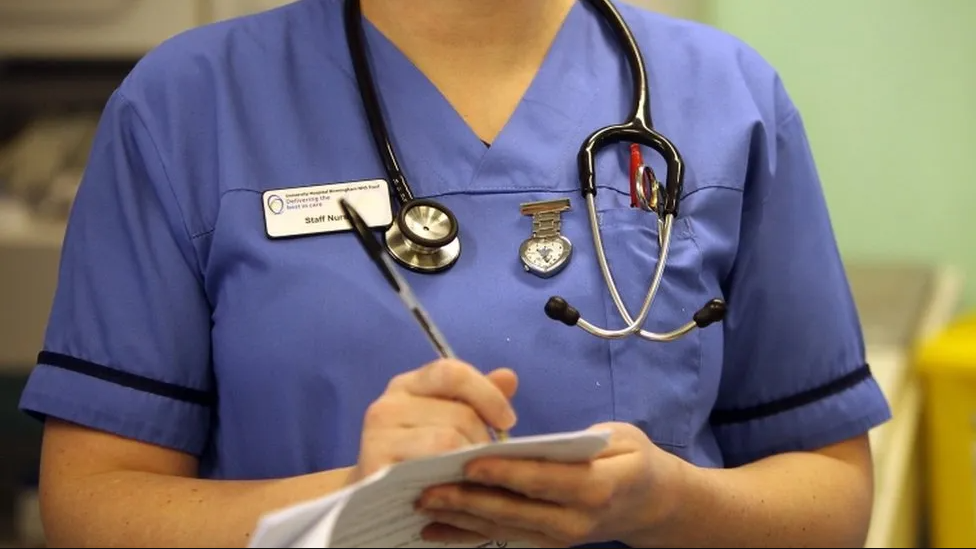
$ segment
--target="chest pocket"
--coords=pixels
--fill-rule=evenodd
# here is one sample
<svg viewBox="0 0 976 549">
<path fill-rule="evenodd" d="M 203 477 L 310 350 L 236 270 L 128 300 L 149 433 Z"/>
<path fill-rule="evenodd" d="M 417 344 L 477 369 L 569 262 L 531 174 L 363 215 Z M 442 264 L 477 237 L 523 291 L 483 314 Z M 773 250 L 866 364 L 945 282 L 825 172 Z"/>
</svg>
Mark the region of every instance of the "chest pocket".
<svg viewBox="0 0 976 549">
<path fill-rule="evenodd" d="M 655 342 L 636 336 L 609 341 L 609 355 L 614 393 L 614 418 L 639 426 L 657 445 L 677 450 L 690 444 L 693 432 L 692 424 L 699 395 L 702 358 L 700 333 L 696 330 L 674 342 Z M 608 262 L 619 292 L 632 318 L 637 316 L 651 283 L 659 254 L 657 217 L 651 213 L 630 207 L 613 207 L 600 212 L 601 229 Z M 695 312 L 708 301 L 701 278 L 702 255 L 688 218 L 680 218 L 674 222 L 668 259 L 661 284 L 644 325 L 645 330 L 661 333 L 671 331 L 690 321 Z M 623 327 L 624 322 L 608 291 L 603 289 L 605 309 L 611 328 Z"/>
</svg>

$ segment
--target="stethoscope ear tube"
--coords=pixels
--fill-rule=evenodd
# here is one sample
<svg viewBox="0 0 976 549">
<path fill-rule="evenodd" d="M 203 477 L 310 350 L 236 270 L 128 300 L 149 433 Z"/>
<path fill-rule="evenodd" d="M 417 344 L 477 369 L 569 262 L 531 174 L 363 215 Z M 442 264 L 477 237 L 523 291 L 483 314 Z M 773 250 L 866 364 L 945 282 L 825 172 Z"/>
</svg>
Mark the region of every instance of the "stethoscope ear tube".
<svg viewBox="0 0 976 549">
<path fill-rule="evenodd" d="M 631 335 L 636 335 L 649 341 L 664 342 L 676 340 L 697 328 L 703 328 L 723 319 L 726 311 L 725 302 L 719 299 L 712 299 L 694 314 L 691 321 L 670 332 L 656 333 L 642 329 L 661 283 L 666 265 L 672 240 L 672 232 L 675 219 L 674 215 L 665 215 L 659 237 L 661 244 L 651 283 L 637 317 L 632 318 L 620 294 L 613 278 L 603 243 L 595 205 L 595 196 L 591 194 L 586 196 L 587 208 L 598 263 L 607 288 L 616 308 L 626 324 L 625 327 L 613 330 L 599 327 L 585 320 L 580 313 L 563 298 L 558 296 L 551 297 L 546 303 L 545 312 L 548 317 L 570 326 L 577 326 L 592 335 L 605 339 L 622 339 Z"/>
<path fill-rule="evenodd" d="M 595 168 L 594 156 L 607 145 L 627 141 L 643 145 L 657 152 L 665 160 L 667 171 L 664 197 L 660 212 L 662 216 L 672 215 L 677 218 L 680 198 L 683 191 L 684 164 L 678 149 L 665 137 L 653 129 L 650 87 L 643 57 L 639 45 L 622 16 L 610 0 L 591 0 L 591 4 L 597 9 L 608 23 L 622 46 L 631 74 L 633 107 L 628 121 L 622 124 L 605 127 L 592 133 L 580 148 L 578 160 L 582 196 L 596 195 Z"/>
<path fill-rule="evenodd" d="M 545 312 L 548 317 L 569 326 L 576 326 L 581 320 L 581 314 L 563 298 L 559 296 L 551 296 L 545 305 Z M 692 326 L 701 329 L 723 320 L 726 313 L 726 305 L 724 301 L 719 299 L 712 299 L 693 314 Z M 683 328 L 678 330 L 685 333 L 691 329 Z"/>
<path fill-rule="evenodd" d="M 545 305 L 545 312 L 548 317 L 570 326 L 577 326 L 591 334 L 604 339 L 620 339 L 635 334 L 649 341 L 672 341 L 697 328 L 702 328 L 722 319 L 725 314 L 725 302 L 714 298 L 693 315 L 692 320 L 671 332 L 655 333 L 642 329 L 660 285 L 666 265 L 671 243 L 673 225 L 678 216 L 684 178 L 684 162 L 678 150 L 671 141 L 652 128 L 649 85 L 639 47 L 625 22 L 610 0 L 590 0 L 595 8 L 601 12 L 624 47 L 633 81 L 634 107 L 629 120 L 623 123 L 600 128 L 589 135 L 580 148 L 577 158 L 581 194 L 586 203 L 598 263 L 607 288 L 618 311 L 626 323 L 625 327 L 613 330 L 595 326 L 584 319 L 581 314 L 562 297 L 552 296 Z M 646 146 L 661 155 L 666 165 L 665 189 L 660 201 L 654 200 L 657 196 L 648 196 L 649 192 L 658 193 L 656 181 L 649 188 L 638 187 L 631 198 L 637 202 L 634 206 L 653 211 L 657 214 L 659 255 L 650 286 L 636 319 L 632 318 L 615 284 L 606 255 L 596 210 L 596 193 L 595 156 L 606 147 L 624 142 Z M 632 175 L 638 186 L 643 185 L 643 167 L 641 173 Z"/>
<path fill-rule="evenodd" d="M 381 107 L 375 90 L 375 86 L 367 57 L 360 0 L 346 0 L 344 14 L 345 30 L 357 84 L 370 130 L 391 185 L 396 193 L 401 205 L 407 204 L 413 197 L 412 190 L 400 166 L 381 113 Z"/>
<path fill-rule="evenodd" d="M 400 203 L 400 209 L 393 224 L 385 234 L 386 248 L 398 263 L 415 272 L 432 273 L 444 271 L 454 265 L 460 255 L 460 246 L 458 222 L 453 213 L 445 206 L 429 199 L 415 199 L 411 188 L 399 164 L 384 121 L 367 55 L 361 9 L 360 0 L 346 0 L 344 15 L 345 30 L 356 80 L 372 137 L 390 183 Z"/>
<path fill-rule="evenodd" d="M 650 89 L 640 49 L 625 21 L 610 0 L 590 0 L 591 4 L 602 14 L 623 46 L 632 77 L 634 101 L 631 116 L 627 122 L 602 128 L 589 135 L 580 148 L 577 159 L 581 193 L 586 203 L 599 265 L 615 305 L 628 326 L 615 330 L 602 329 L 590 324 L 564 299 L 555 296 L 546 303 L 545 311 L 548 316 L 570 326 L 578 326 L 590 333 L 608 339 L 618 339 L 633 334 L 652 341 L 669 341 L 723 319 L 725 314 L 725 302 L 715 299 L 696 312 L 691 321 L 671 332 L 660 334 L 646 331 L 642 329 L 663 276 L 671 243 L 672 226 L 677 218 L 684 180 L 684 163 L 678 150 L 668 139 L 653 129 L 650 105 Z M 644 208 L 657 213 L 659 254 L 651 285 L 636 320 L 631 317 L 613 280 L 603 246 L 595 205 L 596 192 L 595 157 L 603 148 L 622 142 L 642 145 L 661 154 L 667 170 L 663 195 L 656 205 L 648 192 L 659 193 L 656 183 L 637 191 Z M 430 273 L 445 270 L 456 262 L 461 252 L 457 219 L 445 206 L 430 200 L 415 200 L 408 182 L 399 165 L 385 125 L 369 66 L 359 0 L 345 0 L 345 28 L 356 79 L 373 139 L 391 184 L 401 204 L 396 220 L 386 231 L 386 249 L 397 262 L 414 271 Z M 386 267 L 388 258 L 363 221 L 349 205 L 343 202 L 343 208 L 360 242 L 377 264 Z M 396 287 L 396 276 L 386 278 Z"/>
<path fill-rule="evenodd" d="M 633 120 L 628 123 L 605 127 L 597 130 L 588 137 L 579 151 L 577 159 L 582 196 L 596 195 L 597 189 L 595 170 L 595 157 L 604 148 L 614 144 L 625 143 L 635 143 L 643 145 L 659 153 L 665 161 L 666 166 L 665 191 L 659 211 L 662 217 L 669 215 L 677 217 L 681 195 L 683 191 L 684 169 L 683 158 L 672 142 L 657 132 L 646 127 L 638 120 Z"/>
<path fill-rule="evenodd" d="M 698 328 L 704 328 L 714 323 L 724 320 L 727 308 L 725 302 L 720 299 L 712 299 L 694 314 L 693 321 Z"/>
</svg>

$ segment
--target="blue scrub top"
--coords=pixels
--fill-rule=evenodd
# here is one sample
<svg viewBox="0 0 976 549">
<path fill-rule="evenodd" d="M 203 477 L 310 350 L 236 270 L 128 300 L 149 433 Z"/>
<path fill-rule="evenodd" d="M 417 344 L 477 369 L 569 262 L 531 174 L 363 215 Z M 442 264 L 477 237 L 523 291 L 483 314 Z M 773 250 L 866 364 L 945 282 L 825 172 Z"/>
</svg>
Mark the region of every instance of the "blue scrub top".
<svg viewBox="0 0 976 549">
<path fill-rule="evenodd" d="M 609 342 L 546 318 L 543 307 L 551 295 L 563 295 L 595 324 L 622 326 L 599 272 L 577 176 L 576 154 L 581 141 L 596 128 L 625 120 L 631 106 L 631 80 L 621 49 L 606 25 L 585 1 L 571 11 L 533 83 L 499 137 L 487 148 L 416 67 L 370 24 L 365 35 L 390 134 L 416 195 L 443 201 L 459 218 L 463 251 L 454 269 L 434 276 L 403 272 L 460 357 L 485 371 L 508 366 L 520 375 L 515 436 L 581 429 L 606 420 L 635 423 L 660 446 L 704 467 L 735 466 L 780 452 L 808 450 L 859 435 L 889 419 L 890 410 L 866 363 L 862 334 L 801 119 L 775 71 L 744 43 L 713 29 L 619 4 L 646 56 L 655 126 L 679 147 L 688 166 L 668 269 L 646 327 L 659 331 L 674 329 L 714 296 L 728 300 L 727 320 L 671 344 L 633 338 Z M 199 456 L 204 478 L 253 479 L 289 476 L 355 464 L 364 412 L 392 377 L 435 359 L 431 346 L 349 232 L 273 241 L 265 233 L 261 192 L 268 190 L 385 177 L 370 136 L 351 68 L 339 0 L 302 0 L 278 9 L 189 31 L 163 44 L 144 58 L 109 100 L 67 230 L 58 288 L 43 349 L 22 398 L 22 409 L 41 417 L 48 415 Z M 628 150 L 625 145 L 599 155 L 597 203 L 607 254 L 622 295 L 636 315 L 657 259 L 656 224 L 651 214 L 629 207 Z M 531 219 L 519 213 L 522 202 L 567 197 L 573 202 L 562 229 L 576 247 L 565 271 L 545 281 L 522 270 L 519 245 L 531 232 Z M 666 172 L 660 157 L 646 149 L 658 176 Z"/>
</svg>

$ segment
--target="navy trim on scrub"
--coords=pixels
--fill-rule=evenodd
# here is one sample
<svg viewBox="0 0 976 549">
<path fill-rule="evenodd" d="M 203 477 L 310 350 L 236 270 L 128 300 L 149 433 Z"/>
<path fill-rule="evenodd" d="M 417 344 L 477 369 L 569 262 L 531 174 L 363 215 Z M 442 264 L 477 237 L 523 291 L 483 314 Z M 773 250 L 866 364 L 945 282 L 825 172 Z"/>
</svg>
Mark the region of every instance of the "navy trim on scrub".
<svg viewBox="0 0 976 549">
<path fill-rule="evenodd" d="M 713 425 L 725 425 L 737 423 L 742 423 L 774 415 L 805 406 L 832 396 L 848 389 L 871 377 L 870 365 L 864 365 L 857 369 L 818 387 L 777 400 L 746 408 L 731 410 L 716 410 L 711 414 L 710 421 Z"/>
<path fill-rule="evenodd" d="M 215 394 L 208 392 L 156 380 L 62 354 L 44 351 L 38 354 L 38 363 L 63 369 L 143 392 L 202 406 L 212 406 L 216 401 Z"/>
</svg>

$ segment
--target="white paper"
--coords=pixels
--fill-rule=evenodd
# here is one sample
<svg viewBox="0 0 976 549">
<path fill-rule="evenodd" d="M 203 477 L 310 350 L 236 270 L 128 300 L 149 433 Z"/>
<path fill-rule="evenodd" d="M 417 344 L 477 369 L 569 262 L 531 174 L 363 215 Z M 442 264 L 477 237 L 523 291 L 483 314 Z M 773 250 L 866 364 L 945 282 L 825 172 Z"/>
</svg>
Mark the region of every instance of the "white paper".
<svg viewBox="0 0 976 549">
<path fill-rule="evenodd" d="M 582 431 L 511 439 L 473 447 L 440 456 L 401 463 L 383 470 L 360 482 L 330 496 L 277 511 L 262 518 L 249 547 L 348 547 L 440 548 L 453 547 L 479 547 L 475 545 L 456 546 L 426 542 L 419 537 L 428 520 L 414 511 L 414 504 L 425 489 L 432 486 L 462 481 L 464 465 L 474 459 L 484 457 L 513 457 L 563 462 L 587 462 L 605 448 L 609 437 L 607 432 Z"/>
</svg>

